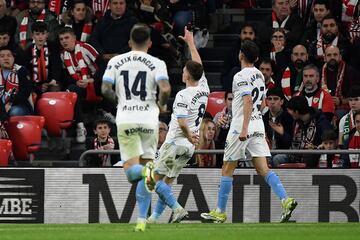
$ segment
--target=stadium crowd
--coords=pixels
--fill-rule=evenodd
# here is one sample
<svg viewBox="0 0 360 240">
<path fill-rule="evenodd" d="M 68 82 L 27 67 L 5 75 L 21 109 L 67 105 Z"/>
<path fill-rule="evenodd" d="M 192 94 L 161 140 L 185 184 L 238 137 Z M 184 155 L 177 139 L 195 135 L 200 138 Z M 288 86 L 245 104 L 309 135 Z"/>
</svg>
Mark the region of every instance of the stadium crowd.
<svg viewBox="0 0 360 240">
<path fill-rule="evenodd" d="M 231 121 L 232 84 L 233 76 L 240 71 L 239 52 L 243 40 L 251 40 L 258 44 L 262 54 L 256 65 L 265 77 L 266 92 L 263 116 L 268 144 L 271 149 L 360 149 L 360 22 L 360 1 L 354 0 L 187 0 L 56 0 L 0 0 L 0 138 L 9 138 L 4 124 L 11 116 L 36 115 L 36 102 L 45 92 L 66 91 L 75 92 L 78 97 L 75 106 L 74 123 L 76 130 L 76 143 L 86 143 L 86 149 L 117 149 L 117 140 L 110 137 L 110 131 L 115 122 L 116 106 L 101 96 L 101 82 L 107 63 L 112 57 L 129 51 L 129 36 L 132 26 L 140 21 L 151 27 L 152 45 L 148 53 L 165 61 L 168 68 L 181 67 L 186 59 L 184 44 L 176 37 L 183 34 L 184 26 L 191 24 L 215 33 L 218 29 L 215 11 L 224 5 L 234 8 L 258 8 L 271 9 L 271 14 L 259 18 L 259 24 L 245 23 L 240 27 L 237 40 L 226 55 L 221 75 L 225 104 L 225 108 L 213 116 L 206 114 L 201 126 L 199 149 L 223 149 Z M 278 154 L 269 159 L 269 164 L 275 168 L 284 163 L 304 163 L 311 168 L 343 168 L 360 166 L 359 154 L 336 155 L 288 155 Z M 200 154 L 195 157 L 192 165 L 203 167 L 221 167 L 222 155 Z M 103 154 L 89 160 L 89 166 L 110 166 L 119 160 Z M 169 106 L 168 113 L 161 113 L 159 129 L 159 148 L 168 129 L 167 123 L 172 110 Z M 103 120 L 98 121 L 87 117 L 93 113 Z"/>
</svg>

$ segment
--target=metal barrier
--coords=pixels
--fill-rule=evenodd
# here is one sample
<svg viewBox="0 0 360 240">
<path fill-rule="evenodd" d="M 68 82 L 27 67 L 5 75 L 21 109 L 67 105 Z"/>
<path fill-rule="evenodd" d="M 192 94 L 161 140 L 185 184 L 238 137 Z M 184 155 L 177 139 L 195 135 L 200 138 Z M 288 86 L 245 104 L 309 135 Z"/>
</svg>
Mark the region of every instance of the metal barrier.
<svg viewBox="0 0 360 240">
<path fill-rule="evenodd" d="M 360 149 L 358 150 L 338 150 L 340 149 L 332 150 L 322 150 L 318 149 L 314 150 L 303 149 L 299 150 L 281 149 L 277 149 L 275 150 L 271 150 L 271 154 L 292 154 L 296 155 L 303 154 L 352 154 L 360 154 Z M 88 150 L 84 152 L 80 155 L 79 162 L 79 166 L 85 166 L 85 158 L 87 155 L 102 154 L 112 154 L 110 155 L 120 154 L 120 150 Z M 225 150 L 216 149 L 212 149 L 214 150 L 195 150 L 194 154 L 223 154 Z"/>
</svg>

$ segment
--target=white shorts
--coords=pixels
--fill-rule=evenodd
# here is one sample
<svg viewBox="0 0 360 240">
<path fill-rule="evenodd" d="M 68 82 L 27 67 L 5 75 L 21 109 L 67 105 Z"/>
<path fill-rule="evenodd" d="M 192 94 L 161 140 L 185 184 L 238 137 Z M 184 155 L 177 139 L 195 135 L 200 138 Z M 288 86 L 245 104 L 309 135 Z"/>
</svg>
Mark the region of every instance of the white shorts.
<svg viewBox="0 0 360 240">
<path fill-rule="evenodd" d="M 176 145 L 173 143 L 164 143 L 159 150 L 159 154 L 158 157 L 155 161 L 155 171 L 157 174 L 164 175 L 170 178 L 174 178 L 179 176 L 181 170 L 191 158 L 194 152 L 194 145 L 185 146 L 181 145 Z"/>
<path fill-rule="evenodd" d="M 121 158 L 124 161 L 137 157 L 140 157 L 144 159 L 155 159 L 156 149 L 157 151 L 158 133 L 158 124 L 154 125 L 146 124 L 134 124 L 118 124 L 117 128 L 118 132 L 118 138 L 120 150 Z"/>
<path fill-rule="evenodd" d="M 249 138 L 244 141 L 239 141 L 239 133 L 231 133 L 229 130 L 226 141 L 225 146 L 224 161 L 245 161 L 246 159 L 245 153 L 246 151 L 253 157 L 264 157 L 271 156 L 269 148 L 267 143 L 265 139 L 265 133 L 253 133 L 249 134 Z"/>
</svg>

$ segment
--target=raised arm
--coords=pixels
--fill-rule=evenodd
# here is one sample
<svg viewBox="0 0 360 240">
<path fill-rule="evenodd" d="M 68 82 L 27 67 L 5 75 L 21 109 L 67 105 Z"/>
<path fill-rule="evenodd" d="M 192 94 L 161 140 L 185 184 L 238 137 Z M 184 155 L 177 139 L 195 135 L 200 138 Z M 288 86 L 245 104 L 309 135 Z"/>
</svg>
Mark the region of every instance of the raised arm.
<svg viewBox="0 0 360 240">
<path fill-rule="evenodd" d="M 191 32 L 185 27 L 184 32 L 184 36 L 179 36 L 188 46 L 189 48 L 192 60 L 201 64 L 202 64 L 202 61 L 200 56 L 196 48 L 194 40 L 193 33 Z"/>
</svg>

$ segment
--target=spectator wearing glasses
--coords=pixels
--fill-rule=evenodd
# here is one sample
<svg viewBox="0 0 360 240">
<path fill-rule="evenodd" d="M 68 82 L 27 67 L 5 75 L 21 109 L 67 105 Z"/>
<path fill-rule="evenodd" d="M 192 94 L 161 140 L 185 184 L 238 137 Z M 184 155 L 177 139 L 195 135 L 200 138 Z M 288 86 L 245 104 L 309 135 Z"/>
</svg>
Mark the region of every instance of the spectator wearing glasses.
<svg viewBox="0 0 360 240">
<path fill-rule="evenodd" d="M 275 28 L 271 38 L 271 45 L 272 45 L 270 53 L 270 59 L 275 62 L 278 68 L 278 69 L 282 69 L 286 67 L 286 62 L 287 64 L 290 60 L 290 56 L 291 52 L 292 51 L 287 48 L 286 37 L 286 31 L 282 28 L 277 28 L 276 30 Z"/>
<path fill-rule="evenodd" d="M 56 37 L 55 30 L 58 25 L 57 17 L 51 12 L 47 8 L 45 0 L 29 0 L 29 8 L 19 13 L 16 18 L 19 26 L 16 32 L 15 41 L 19 43 L 22 48 L 25 49 L 31 44 L 32 40 L 31 31 L 31 27 L 35 21 L 43 21 L 47 24 L 49 32 L 49 41 L 54 41 Z"/>
</svg>

